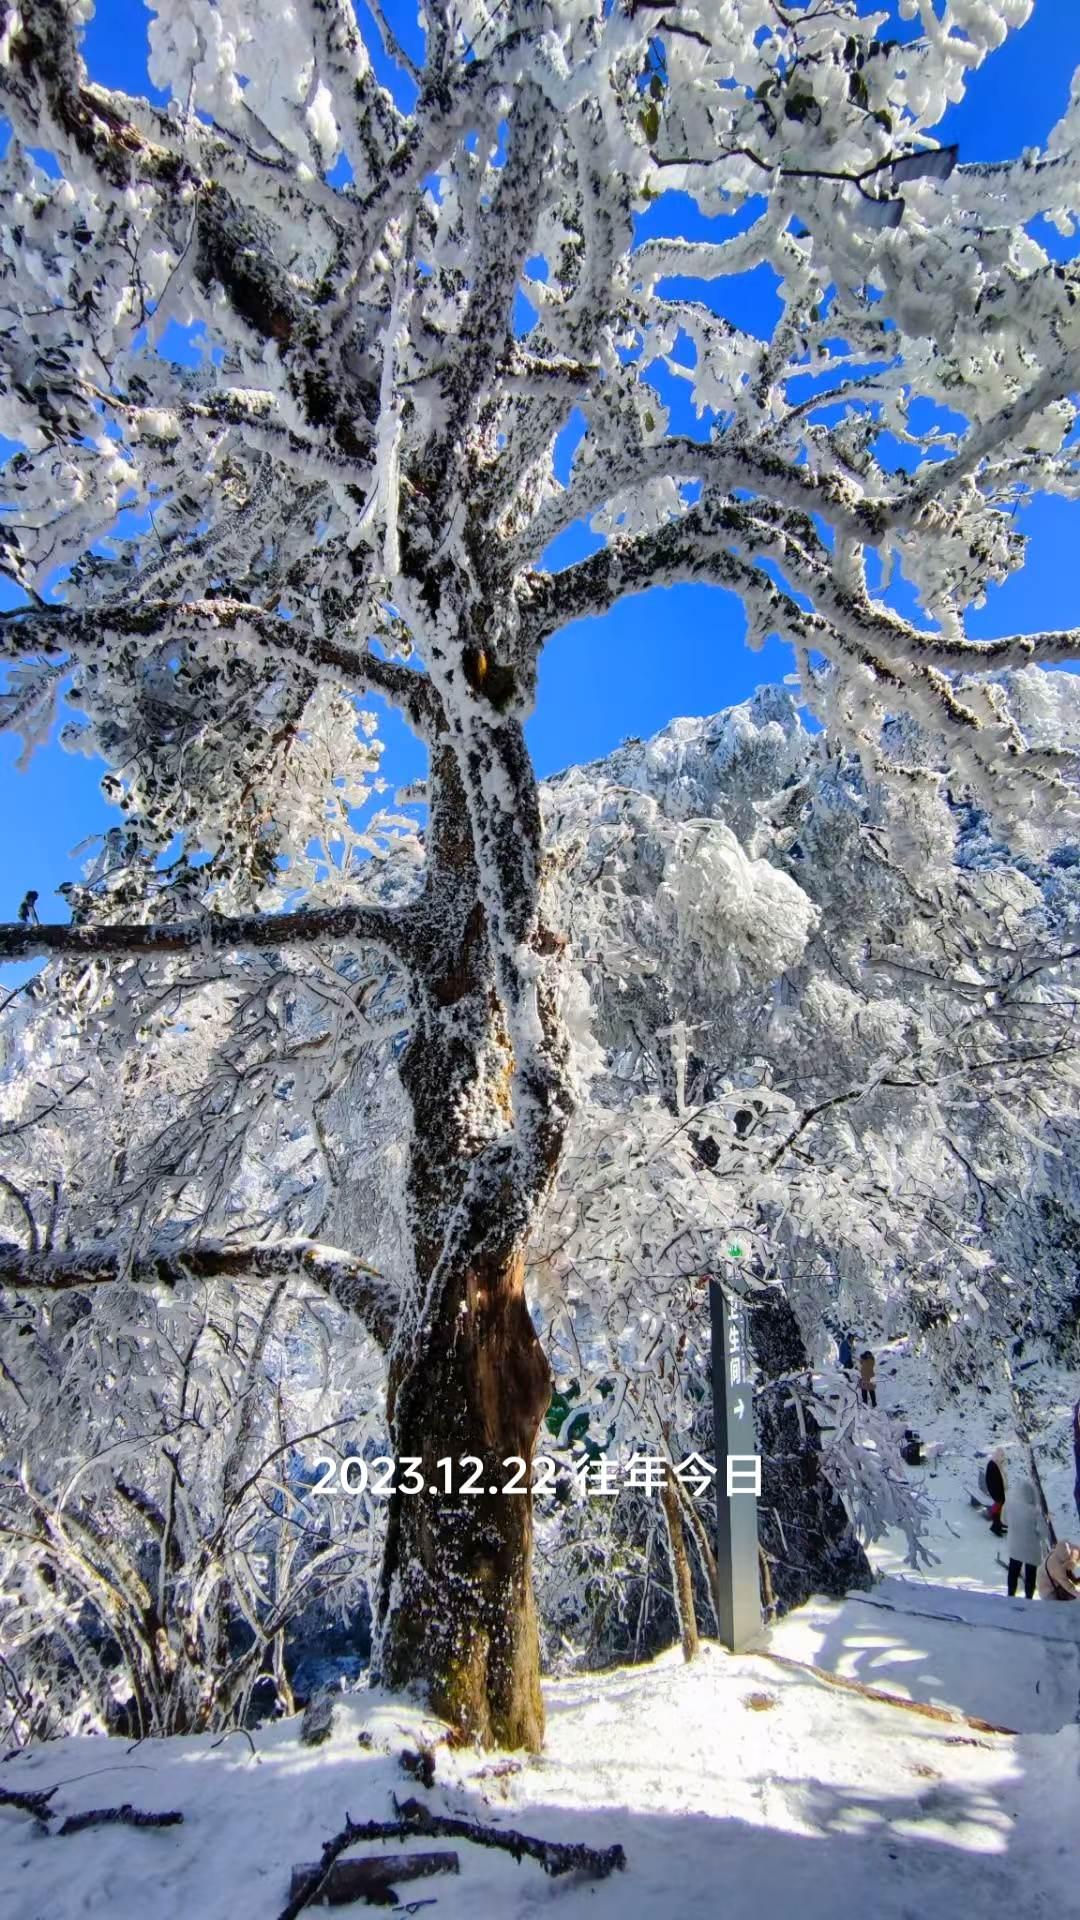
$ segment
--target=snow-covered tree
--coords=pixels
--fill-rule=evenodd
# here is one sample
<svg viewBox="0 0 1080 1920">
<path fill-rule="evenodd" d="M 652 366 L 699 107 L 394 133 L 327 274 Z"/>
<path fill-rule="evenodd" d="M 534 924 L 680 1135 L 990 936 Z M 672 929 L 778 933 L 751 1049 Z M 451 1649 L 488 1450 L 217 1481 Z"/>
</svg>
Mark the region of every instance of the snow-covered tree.
<svg viewBox="0 0 1080 1920">
<path fill-rule="evenodd" d="M 805 1385 L 810 1365 L 835 1365 L 834 1335 L 842 1324 L 932 1338 L 935 1360 L 987 1378 L 1020 1331 L 1062 1333 L 1069 1296 L 1045 1258 L 1011 1259 L 1021 1235 L 1030 1242 L 1048 1177 L 1067 1190 L 1069 1140 L 1080 1100 L 1078 1029 L 1080 897 L 1056 824 L 1028 828 L 1026 855 L 993 838 L 985 818 L 920 781 L 867 783 L 856 758 L 837 755 L 830 735 L 808 733 L 787 690 L 767 689 L 711 721 L 678 720 L 656 737 L 545 783 L 545 913 L 568 932 L 594 1016 L 572 1030 L 591 1089 L 574 1120 L 553 1193 L 532 1240 L 531 1275 L 559 1385 L 575 1389 L 566 1415 L 624 1454 L 641 1445 L 679 1460 L 701 1443 L 710 1417 L 708 1275 L 718 1275 L 770 1311 L 769 1289 L 781 1288 L 791 1322 L 778 1366 L 766 1366 L 765 1426 L 795 1435 L 831 1428 L 820 1462 L 866 1540 L 898 1524 L 919 1558 L 920 1513 L 885 1421 L 862 1412 L 837 1378 L 840 1410 L 828 1410 Z M 1001 683 L 1021 733 L 1070 752 L 1080 729 L 1075 680 L 1032 670 Z M 815 1585 L 828 1585 L 838 1545 L 826 1529 L 811 1543 L 791 1537 L 777 1549 L 776 1582 L 791 1591 L 790 1558 Z M 909 770 L 931 771 L 933 751 L 908 728 L 904 751 Z"/>
<path fill-rule="evenodd" d="M 1080 282 L 1038 239 L 1043 215 L 1067 232 L 1080 200 L 1080 89 L 1043 153 L 970 168 L 932 132 L 969 73 L 1030 10 L 1030 0 L 923 0 L 917 37 L 882 38 L 890 11 L 754 0 L 659 7 L 650 0 L 515 0 L 422 6 L 424 65 L 415 66 L 375 7 L 394 90 L 380 86 L 351 1 L 155 0 L 148 67 L 164 108 L 94 85 L 78 51 L 87 0 L 5 0 L 0 17 L 0 93 L 6 115 L 2 430 L 13 439 L 3 561 L 26 603 L 2 616 L 3 654 L 18 663 L 3 710 L 32 746 L 68 678 L 128 822 L 109 860 L 126 875 L 76 898 L 71 924 L 5 928 L 2 954 L 66 956 L 112 1004 L 137 1058 L 136 1002 L 169 1007 L 170 1048 L 191 1028 L 178 1000 L 211 994 L 212 1056 L 182 1115 L 98 1204 L 47 1236 L 15 1197 L 5 1279 L 39 1289 L 257 1268 L 322 1283 L 386 1346 L 393 1450 L 423 1461 L 425 1490 L 391 1503 L 381 1595 L 381 1671 L 391 1683 L 426 1682 L 434 1706 L 484 1739 L 532 1746 L 542 1734 L 528 1498 L 434 1494 L 434 1461 L 473 1453 L 496 1485 L 506 1456 L 530 1458 L 550 1379 L 523 1293 L 527 1238 L 559 1166 L 575 1096 L 562 943 L 540 914 L 541 813 L 523 734 L 544 641 L 567 621 L 650 585 L 706 579 L 739 597 L 752 642 L 776 631 L 794 643 L 805 696 L 872 777 L 889 768 L 885 715 L 904 711 L 940 746 L 934 779 L 1005 816 L 1072 805 L 1058 753 L 1026 745 L 995 680 L 965 674 L 1076 654 L 1077 632 L 967 639 L 963 613 L 1023 560 L 1013 509 L 1034 488 L 1073 493 Z M 223 1231 L 245 1153 L 288 1106 L 329 1187 L 349 1184 L 331 1114 L 368 1112 L 378 1062 L 401 1089 L 405 1204 L 377 1261 L 372 1244 L 317 1245 L 274 1210 L 267 1239 Z M 376 692 L 400 710 L 428 750 L 424 834 L 381 815 L 354 844 L 342 818 L 356 803 L 358 699 Z M 764 266 L 777 275 L 782 313 L 765 341 L 722 316 L 724 280 Z M 640 220 L 670 190 L 720 224 L 709 241 L 640 236 Z M 557 535 L 588 520 L 596 550 L 554 572 L 544 564 Z M 663 369 L 688 382 L 695 422 L 680 432 L 657 387 Z M 910 621 L 879 598 L 891 569 L 913 586 L 923 613 Z M 376 1210 L 356 1190 L 335 1216 L 355 1226 Z M 170 321 L 199 351 L 170 358 Z"/>
<path fill-rule="evenodd" d="M 567 930 L 595 1012 L 576 1045 L 591 1082 L 537 1246 L 537 1257 L 573 1276 L 578 1295 L 602 1316 L 614 1307 L 609 1273 L 616 1268 L 659 1308 L 666 1288 L 673 1328 L 684 1327 L 695 1276 L 720 1270 L 731 1239 L 764 1246 L 763 1272 L 780 1261 L 812 1355 L 826 1351 L 825 1321 L 845 1316 L 888 1323 L 892 1296 L 919 1325 L 962 1322 L 966 1341 L 986 1310 L 982 1276 L 1010 1263 L 1003 1210 L 990 1204 L 1000 1174 L 1018 1210 L 1056 1171 L 1058 1192 L 1068 1189 L 1067 1141 L 1080 1094 L 1076 1022 L 1080 912 L 1073 848 L 1054 819 L 1024 829 L 1025 853 L 994 837 L 984 816 L 932 785 L 935 747 L 907 734 L 907 783 L 867 782 L 856 758 L 837 753 L 832 736 L 807 733 L 787 692 L 772 688 L 712 721 L 678 721 L 656 738 L 547 783 L 546 913 Z M 1006 675 L 999 688 L 1022 735 L 1073 752 L 1080 727 L 1072 675 Z M 1031 1256 L 1017 1273 L 1019 1312 L 1048 1322 L 1063 1298 Z"/>
</svg>

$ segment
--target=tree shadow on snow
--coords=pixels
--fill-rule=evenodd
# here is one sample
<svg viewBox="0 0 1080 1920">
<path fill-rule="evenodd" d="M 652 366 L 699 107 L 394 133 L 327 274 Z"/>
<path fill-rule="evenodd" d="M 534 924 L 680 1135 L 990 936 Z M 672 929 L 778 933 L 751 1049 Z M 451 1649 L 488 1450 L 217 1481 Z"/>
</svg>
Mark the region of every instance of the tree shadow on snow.
<svg viewBox="0 0 1080 1920">
<path fill-rule="evenodd" d="M 850 1602 L 827 1625 L 813 1663 L 832 1673 L 921 1702 L 943 1706 L 1020 1733 L 1055 1732 L 1076 1717 L 1080 1663 L 1074 1648 L 1004 1631 L 980 1628 L 977 1634 L 959 1623 Z M 1003 1608 L 1012 1604 L 1002 1595 Z"/>
<path fill-rule="evenodd" d="M 627 1868 L 598 1883 L 573 1874 L 549 1879 L 537 1864 L 463 1840 L 416 1836 L 388 1843 L 392 1851 L 455 1847 L 461 1874 L 401 1885 L 400 1900 L 431 1899 L 424 1920 L 529 1920 L 543 1912 L 608 1920 L 837 1920 L 850 1913 L 882 1920 L 949 1920 L 1022 1908 L 1028 1920 L 1076 1912 L 1067 1848 L 1075 1846 L 1064 1801 L 1049 1792 L 1044 1743 L 972 1738 L 980 1753 L 959 1759 L 949 1743 L 968 1736 L 897 1713 L 898 1734 L 926 1733 L 882 1761 L 879 1710 L 874 1710 L 875 1753 L 860 1756 L 858 1709 L 840 1760 L 831 1741 L 830 1767 L 849 1776 L 840 1785 L 792 1775 L 781 1703 L 751 1772 L 739 1778 L 724 1753 L 722 1728 L 696 1770 L 694 1740 L 672 1748 L 664 1785 L 672 1805 L 660 1812 L 606 1801 L 635 1788 L 635 1740 L 630 1728 L 614 1730 L 601 1781 L 579 1783 L 599 1804 L 569 1803 L 576 1786 L 559 1758 L 526 1762 L 504 1780 L 455 1779 L 450 1766 L 426 1792 L 400 1773 L 391 1753 L 349 1748 L 297 1771 L 291 1751 L 274 1755 L 279 1739 L 258 1739 L 261 1763 L 214 1753 L 191 1741 L 149 1753 L 141 1785 L 147 1804 L 181 1807 L 185 1823 L 166 1835 L 99 1829 L 70 1840 L 42 1839 L 23 1823 L 9 1835 L 27 1920 L 93 1911 L 157 1920 L 272 1920 L 285 1903 L 291 1865 L 313 1858 L 350 1813 L 361 1819 L 393 1817 L 393 1795 L 417 1794 L 432 1811 L 555 1841 L 625 1848 Z M 49 1771 L 69 1772 L 71 1761 L 44 1753 L 41 1767 L 24 1769 L 37 1786 Z M 867 1765 L 891 1768 L 887 1788 L 866 1785 Z M 94 1779 L 77 1789 L 91 1806 L 108 1797 Z M 961 1769 L 978 1778 L 947 1779 L 948 1771 Z"/>
<path fill-rule="evenodd" d="M 1022 1898 L 1027 1915 L 1053 1911 L 1049 1866 L 1002 1794 L 985 1786 L 932 1780 L 893 1796 L 855 1787 L 839 1789 L 810 1780 L 773 1779 L 764 1790 L 763 1821 L 801 1823 L 809 1832 L 697 1812 L 650 1814 L 617 1806 L 579 1810 L 549 1803 L 510 1809 L 476 1804 L 471 1816 L 568 1842 L 625 1846 L 627 1869 L 598 1884 L 576 1875 L 548 1880 L 524 1862 L 496 1907 L 474 1896 L 460 1907 L 482 1920 L 525 1920 L 544 1909 L 601 1920 L 791 1920 L 834 1920 L 847 1913 L 873 1914 L 875 1920 L 955 1920 L 957 1916 Z M 473 1848 L 462 1845 L 460 1888 L 467 1895 L 470 1873 L 484 1874 Z M 466 1798 L 459 1789 L 449 1795 L 460 1813 Z M 447 1920 L 460 1910 L 446 1906 Z"/>
</svg>

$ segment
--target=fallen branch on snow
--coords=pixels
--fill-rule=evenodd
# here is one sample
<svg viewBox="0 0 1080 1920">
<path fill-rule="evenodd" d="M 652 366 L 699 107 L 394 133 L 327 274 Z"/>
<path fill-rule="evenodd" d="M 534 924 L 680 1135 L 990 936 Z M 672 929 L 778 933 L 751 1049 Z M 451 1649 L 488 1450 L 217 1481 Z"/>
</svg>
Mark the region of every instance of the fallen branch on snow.
<svg viewBox="0 0 1080 1920">
<path fill-rule="evenodd" d="M 96 1809 L 67 1816 L 53 1837 L 71 1836 L 90 1827 L 111 1824 L 121 1824 L 137 1827 L 165 1827 L 182 1823 L 184 1816 L 180 1811 L 144 1812 L 125 1802 L 122 1806 Z M 44 1790 L 17 1790 L 0 1787 L 0 1807 L 7 1806 L 28 1813 L 48 1829 L 48 1821 L 56 1816 L 56 1810 L 48 1805 L 60 1787 Z"/>
<path fill-rule="evenodd" d="M 355 1843 L 422 1835 L 465 1840 L 510 1852 L 519 1863 L 525 1855 L 536 1860 L 551 1877 L 577 1870 L 599 1880 L 626 1866 L 624 1849 L 618 1843 L 605 1849 L 595 1849 L 582 1844 L 543 1840 L 512 1830 L 503 1831 L 464 1819 L 436 1814 L 414 1798 L 396 1804 L 398 1819 L 355 1823 L 348 1819 L 342 1830 L 324 1845 L 321 1860 L 298 1886 L 294 1880 L 291 1897 L 277 1920 L 296 1920 L 304 1908 L 323 1897 L 339 1854 Z"/>
<path fill-rule="evenodd" d="M 461 1870 L 457 1851 L 445 1850 L 433 1852 L 408 1854 L 388 1853 L 336 1860 L 326 1874 L 317 1862 L 294 1868 L 290 1890 L 295 1896 L 313 1879 L 321 1879 L 319 1905 L 345 1905 L 363 1899 L 375 1904 L 394 1904 L 383 1899 L 397 1883 L 444 1873 L 457 1873 Z"/>
<path fill-rule="evenodd" d="M 70 1836 L 91 1827 L 112 1824 L 121 1824 L 134 1827 L 167 1827 L 182 1823 L 184 1816 L 178 1811 L 150 1812 L 139 1810 L 128 1802 L 119 1806 L 97 1809 L 71 1815 L 66 1818 L 58 1831 L 58 1837 Z"/>
<path fill-rule="evenodd" d="M 19 1790 L 0 1787 L 0 1807 L 9 1806 L 16 1810 L 25 1812 L 44 1824 L 52 1816 L 48 1803 L 58 1790 L 57 1786 L 48 1790 Z"/>
<path fill-rule="evenodd" d="M 435 1814 L 419 1801 L 411 1799 L 399 1805 L 398 1810 L 407 1831 L 440 1837 L 465 1839 L 510 1852 L 518 1863 L 525 1856 L 535 1859 L 550 1876 L 558 1876 L 571 1871 L 581 1871 L 597 1879 L 607 1878 L 614 1870 L 626 1868 L 625 1852 L 620 1843 L 604 1849 L 594 1849 L 582 1843 L 566 1843 L 539 1839 L 513 1830 L 501 1830 L 454 1817 Z"/>
</svg>

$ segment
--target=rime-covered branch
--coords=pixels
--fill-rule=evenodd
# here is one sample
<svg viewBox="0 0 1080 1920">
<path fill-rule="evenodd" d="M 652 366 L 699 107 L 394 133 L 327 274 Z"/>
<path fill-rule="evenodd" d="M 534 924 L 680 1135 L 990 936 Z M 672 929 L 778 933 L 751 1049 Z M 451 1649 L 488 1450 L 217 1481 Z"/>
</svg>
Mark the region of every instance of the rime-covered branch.
<svg viewBox="0 0 1080 1920">
<path fill-rule="evenodd" d="M 355 1314 L 384 1348 L 390 1343 L 397 1303 L 393 1290 L 374 1269 L 353 1254 L 315 1242 L 300 1240 L 248 1244 L 200 1241 L 187 1246 L 156 1246 L 130 1253 L 105 1245 L 31 1252 L 0 1242 L 0 1286 L 54 1293 L 83 1290 L 120 1282 L 174 1289 L 187 1280 L 242 1280 L 251 1278 L 312 1283 L 342 1307 Z"/>
<path fill-rule="evenodd" d="M 199 601 L 142 600 L 136 605 L 105 605 L 90 610 L 37 605 L 0 612 L 0 657 L 19 658 L 33 652 L 47 658 L 67 654 L 91 658 L 116 639 L 141 640 L 148 649 L 186 638 L 213 658 L 228 658 L 215 636 L 229 634 L 252 637 L 271 656 L 324 674 L 355 693 L 376 691 L 407 715 L 416 732 L 426 737 L 434 726 L 437 707 L 429 682 L 420 674 L 357 645 L 314 631 L 306 621 L 282 619 L 266 608 L 221 596 Z"/>
<path fill-rule="evenodd" d="M 18 923 L 0 926 L 0 958 L 13 959 L 55 954 L 84 957 L 157 956 L 220 951 L 231 953 L 330 942 L 348 942 L 374 945 L 397 957 L 408 957 L 414 916 L 404 911 L 360 905 L 318 909 L 303 909 L 290 913 L 228 916 L 212 911 L 193 921 L 138 924 L 54 924 Z"/>
</svg>

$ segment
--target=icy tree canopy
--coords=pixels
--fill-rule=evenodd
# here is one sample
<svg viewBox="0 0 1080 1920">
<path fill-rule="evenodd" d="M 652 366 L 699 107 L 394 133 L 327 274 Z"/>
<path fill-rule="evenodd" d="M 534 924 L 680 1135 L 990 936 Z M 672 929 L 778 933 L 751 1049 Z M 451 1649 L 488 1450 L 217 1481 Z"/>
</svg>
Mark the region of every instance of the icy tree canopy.
<svg viewBox="0 0 1080 1920">
<path fill-rule="evenodd" d="M 6 1188 L 8 1282 L 86 1293 L 118 1278 L 169 1281 L 194 1247 L 202 1276 L 245 1272 L 318 1284 L 388 1349 L 388 1414 L 397 1455 L 531 1455 L 551 1374 L 523 1299 L 528 1235 L 556 1180 L 579 1087 L 565 935 L 544 914 L 542 809 L 524 738 L 543 643 L 565 623 L 651 585 L 706 580 L 736 597 L 752 645 L 775 632 L 793 644 L 802 695 L 868 780 L 910 787 L 919 809 L 978 803 L 1013 825 L 1073 820 L 1072 754 L 1020 725 L 1000 673 L 1080 654 L 1080 630 L 970 639 L 965 615 L 1024 560 L 1016 510 L 1034 490 L 1075 496 L 1080 268 L 1056 257 L 1080 207 L 1080 86 L 1044 149 L 974 167 L 934 133 L 969 75 L 1031 11 L 1031 0 L 902 0 L 873 12 L 848 0 L 532 0 L 421 5 L 422 64 L 403 50 L 382 7 L 343 0 L 153 0 L 148 73 L 162 106 L 96 85 L 80 53 L 88 0 L 0 0 L 0 104 L 12 131 L 1 164 L 0 430 L 11 440 L 0 562 L 22 599 L 0 617 L 0 653 L 13 667 L 0 715 L 33 748 L 66 682 L 81 714 L 66 740 L 102 755 L 124 816 L 63 923 L 0 929 L 0 956 L 75 956 L 63 1089 L 75 1085 L 79 1020 L 123 1127 L 61 1196 Z M 387 1677 L 428 1681 L 437 1707 L 480 1738 L 535 1746 L 543 1728 L 525 1502 L 454 1511 L 424 1497 L 398 1504 L 379 1593 Z M 678 823 L 672 862 L 644 796 L 624 868 L 654 946 L 679 930 L 719 994 L 800 964 L 818 919 L 799 882 L 718 820 L 697 863 L 692 821 Z M 307 1155 L 332 1193 L 382 1074 L 396 1092 L 400 1243 L 390 1280 L 358 1241 L 364 1194 L 320 1205 L 316 1243 Z M 384 807 L 360 828 L 356 811 L 379 793 L 379 753 L 366 695 L 397 707 L 428 751 L 424 829 Z M 727 318 L 728 287 L 763 269 L 779 289 L 768 339 Z M 675 1107 L 694 1095 L 695 1065 L 681 1041 L 670 1053 Z M 279 1148 L 293 1179 L 268 1175 Z"/>
</svg>

